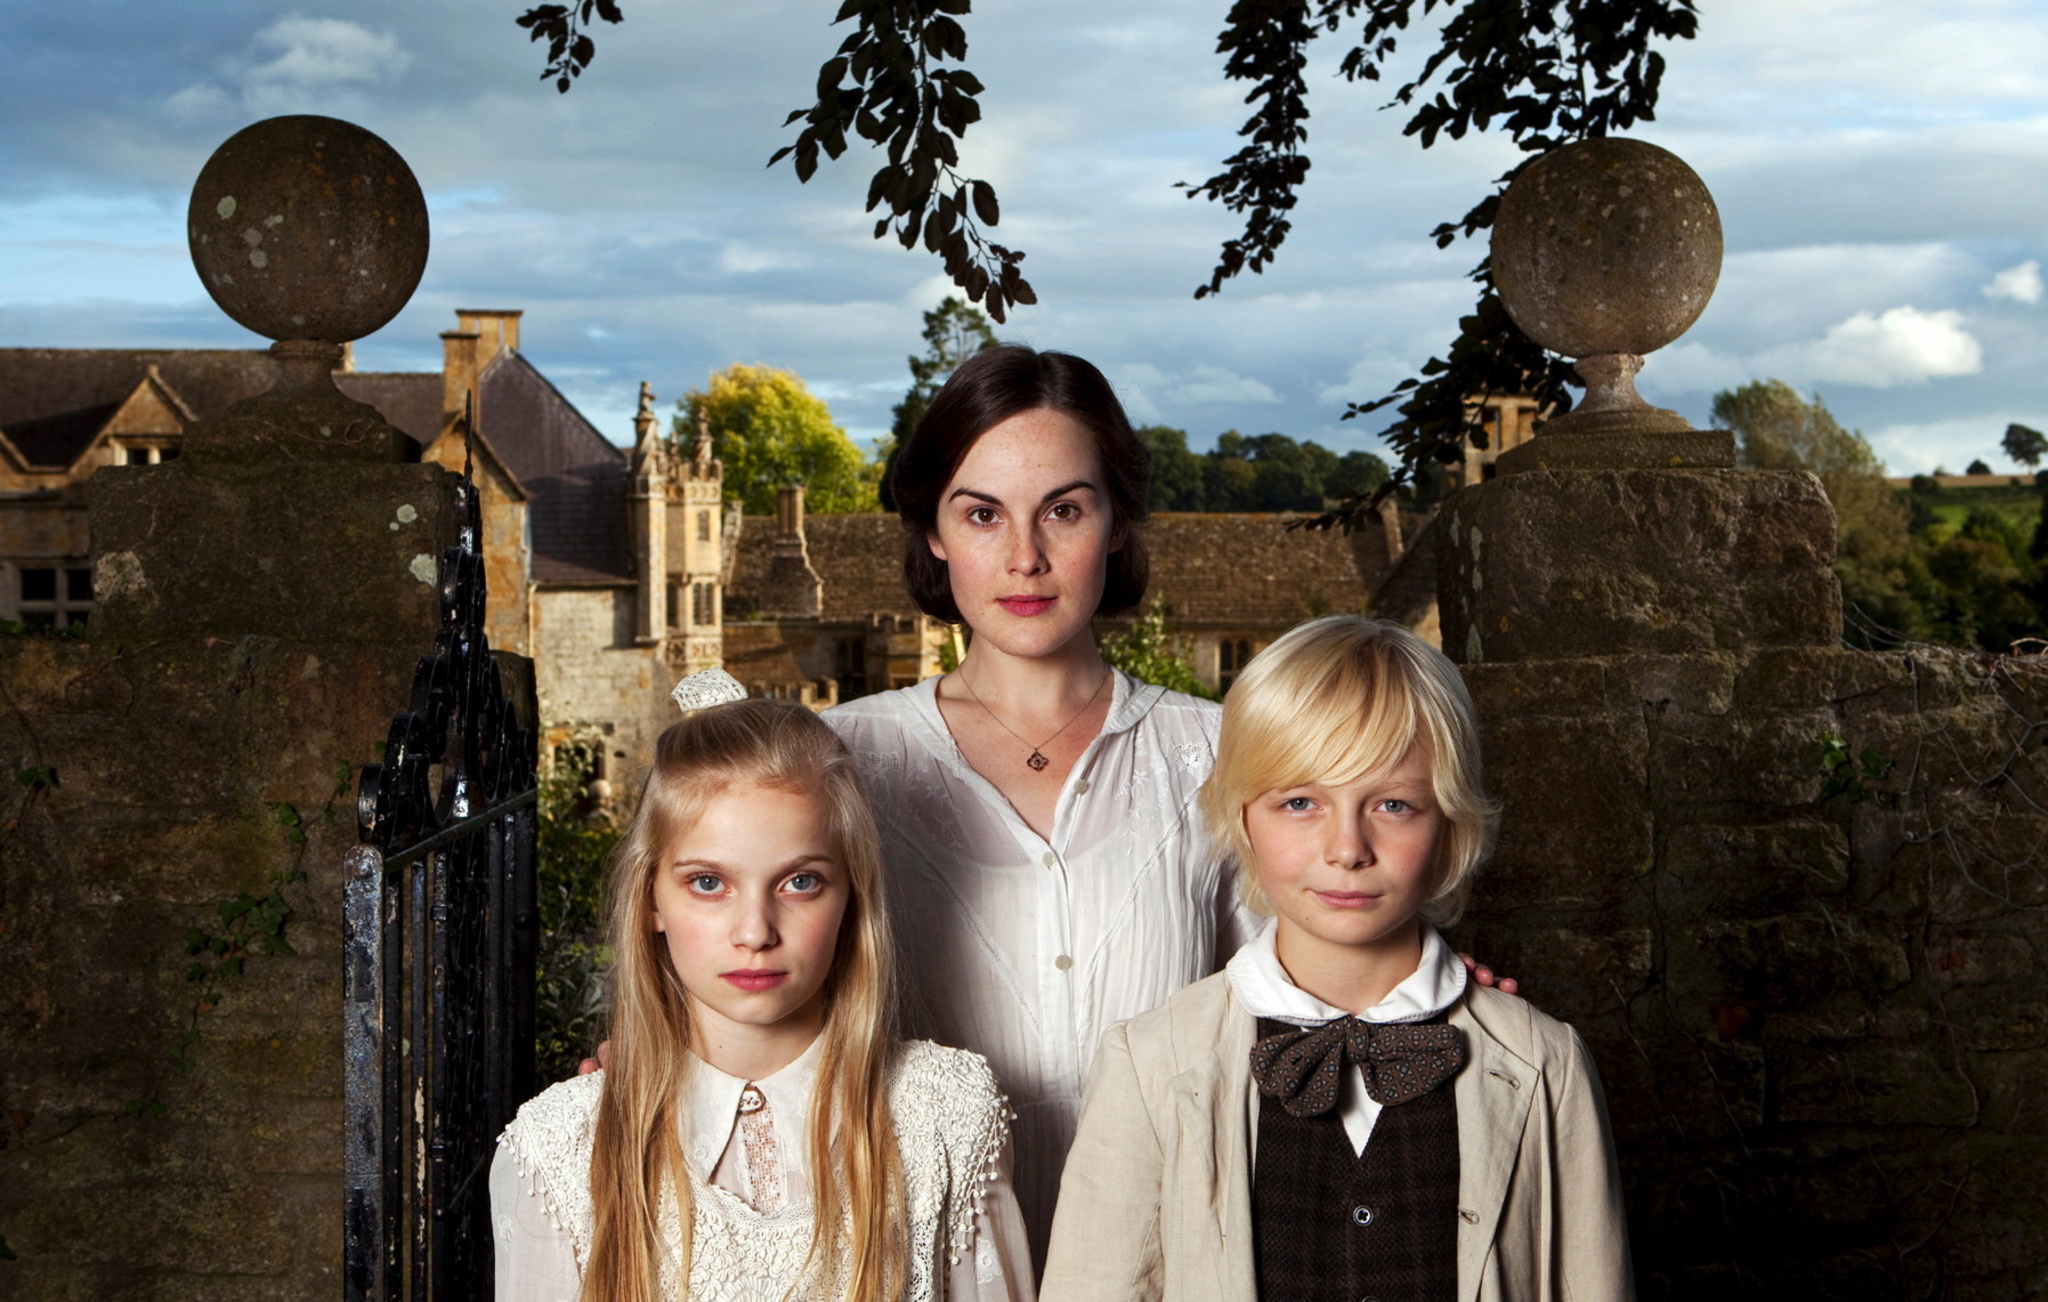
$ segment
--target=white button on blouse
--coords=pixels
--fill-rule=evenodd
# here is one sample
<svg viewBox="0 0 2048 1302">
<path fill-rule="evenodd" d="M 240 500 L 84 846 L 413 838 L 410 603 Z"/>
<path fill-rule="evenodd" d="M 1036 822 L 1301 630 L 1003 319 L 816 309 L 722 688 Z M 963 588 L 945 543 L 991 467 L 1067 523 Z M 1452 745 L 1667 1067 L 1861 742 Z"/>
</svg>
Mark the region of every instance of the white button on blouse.
<svg viewBox="0 0 2048 1302">
<path fill-rule="evenodd" d="M 1101 1036 L 1112 1024 L 1156 1006 L 1187 984 L 1212 973 L 1262 921 L 1241 908 L 1234 877 L 1201 828 L 1194 795 L 1212 767 L 1220 706 L 1147 684 L 1117 671 L 1105 724 L 1074 766 L 1056 802 L 1051 840 L 1041 838 L 992 785 L 965 762 L 938 709 L 936 680 L 842 704 L 822 716 L 847 743 L 863 776 L 880 826 L 910 1032 L 986 1056 L 1019 1115 L 1013 1131 L 1017 1192 L 1041 1263 L 1064 1157 L 1074 1135 L 1086 1072 Z"/>
</svg>

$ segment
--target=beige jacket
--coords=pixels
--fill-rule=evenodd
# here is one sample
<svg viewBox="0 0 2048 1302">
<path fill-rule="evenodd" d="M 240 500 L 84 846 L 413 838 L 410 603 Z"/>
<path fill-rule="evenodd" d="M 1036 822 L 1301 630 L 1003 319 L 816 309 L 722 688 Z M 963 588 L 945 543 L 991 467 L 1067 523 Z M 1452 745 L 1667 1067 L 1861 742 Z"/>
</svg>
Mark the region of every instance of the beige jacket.
<svg viewBox="0 0 2048 1302">
<path fill-rule="evenodd" d="M 1161 1007 L 1111 1029 L 1096 1059 L 1076 1138 L 1064 1171 L 1040 1302 L 1158 1299 L 1164 1302 L 1249 1302 L 1257 1296 L 1252 1235 L 1251 1180 L 1258 1100 L 1248 1065 L 1257 1022 L 1219 974 L 1188 987 Z M 1625 1302 L 1634 1295 L 1616 1162 L 1597 1076 L 1578 1034 L 1519 999 L 1474 986 L 1447 1018 L 1467 1036 L 1468 1062 L 1454 1082 L 1460 1141 L 1458 1292 L 1459 1302 Z"/>
</svg>

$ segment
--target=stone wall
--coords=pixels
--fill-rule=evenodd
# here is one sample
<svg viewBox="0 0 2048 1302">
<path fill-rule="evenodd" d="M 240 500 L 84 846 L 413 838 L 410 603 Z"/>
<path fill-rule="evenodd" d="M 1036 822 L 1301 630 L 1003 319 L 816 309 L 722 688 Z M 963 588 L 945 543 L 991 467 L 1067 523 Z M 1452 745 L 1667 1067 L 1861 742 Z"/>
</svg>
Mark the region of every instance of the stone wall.
<svg viewBox="0 0 2048 1302">
<path fill-rule="evenodd" d="M 95 476 L 91 523 L 100 601 L 87 638 L 0 637 L 0 1020 L 0 1235 L 15 1258 L 0 1261 L 0 1294 L 12 1298 L 236 1300 L 332 1296 L 340 1290 L 342 1060 L 339 862 L 355 839 L 354 798 L 360 765 L 373 760 L 439 627 L 438 561 L 458 530 L 452 477 L 435 466 L 313 463 L 195 465 L 189 460 L 161 467 L 104 469 Z M 508 656 L 507 690 L 531 712 L 531 670 Z M 290 952 L 261 953 L 268 927 Z"/>
<path fill-rule="evenodd" d="M 1460 657 L 1479 711 L 1490 784 L 1505 803 L 1502 840 L 1455 938 L 1524 982 L 1526 995 L 1585 1034 L 1604 1078 L 1620 1152 L 1640 1294 L 1652 1298 L 1778 1297 L 2020 1299 L 2048 1294 L 2048 1110 L 2048 1001 L 2038 975 L 2048 942 L 2048 660 L 1980 659 L 1935 649 L 1878 655 L 1835 649 L 1836 597 L 1814 587 L 1831 555 L 1832 515 L 1805 478 L 1739 472 L 1591 472 L 1510 475 L 1449 501 L 1443 559 L 1446 650 Z"/>
<path fill-rule="evenodd" d="M 542 717 L 549 722 L 543 750 L 566 743 L 603 748 L 604 758 L 601 775 L 620 796 L 636 791 L 638 775 L 652 759 L 653 742 L 675 715 L 666 695 L 681 674 L 665 665 L 661 646 L 635 643 L 633 585 L 611 587 L 542 587 L 535 592 L 534 656 Z"/>
</svg>

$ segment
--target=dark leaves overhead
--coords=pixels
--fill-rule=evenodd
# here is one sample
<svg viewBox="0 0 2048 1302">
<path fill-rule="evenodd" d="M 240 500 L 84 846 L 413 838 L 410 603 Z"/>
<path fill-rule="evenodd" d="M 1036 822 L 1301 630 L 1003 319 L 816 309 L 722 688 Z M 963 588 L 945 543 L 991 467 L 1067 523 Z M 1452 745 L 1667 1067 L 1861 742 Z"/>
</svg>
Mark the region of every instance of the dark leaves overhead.
<svg viewBox="0 0 2048 1302">
<path fill-rule="evenodd" d="M 1349 81 L 1379 81 L 1412 22 L 1443 13 L 1434 48 L 1389 105 L 1411 110 L 1403 131 L 1425 147 L 1475 131 L 1502 130 L 1529 156 L 1652 120 L 1665 63 L 1653 42 L 1693 37 L 1698 24 L 1691 0 L 1241 0 L 1231 8 L 1218 41 L 1228 79 L 1252 82 L 1253 114 L 1239 130 L 1251 143 L 1224 162 L 1224 171 L 1186 190 L 1246 215 L 1244 234 L 1226 241 L 1208 282 L 1195 290 L 1198 298 L 1213 294 L 1241 270 L 1264 271 L 1289 232 L 1287 217 L 1309 168 L 1306 91 L 1302 74 L 1310 41 L 1363 19 L 1338 68 Z M 1457 461 L 1464 440 L 1484 438 L 1478 403 L 1491 396 L 1523 392 L 1558 411 L 1570 408 L 1569 366 L 1545 354 L 1513 325 L 1493 291 L 1489 264 L 1482 261 L 1472 274 L 1481 295 L 1445 358 L 1431 358 L 1421 372 L 1378 401 L 1350 406 L 1346 419 L 1392 406 L 1398 417 L 1382 435 L 1401 457 L 1401 469 L 1371 500 L 1410 483 L 1428 463 Z M 1440 248 L 1491 228 L 1501 192 L 1520 166 L 1497 179 L 1496 188 L 1459 219 L 1442 223 L 1431 232 Z M 1369 502 L 1361 497 L 1318 523 L 1355 523 Z"/>
<path fill-rule="evenodd" d="M 1037 301 L 1019 268 L 1025 254 L 990 241 L 983 232 L 999 224 L 1000 208 L 992 185 L 959 173 L 957 142 L 980 116 L 981 82 L 959 64 L 968 52 L 965 30 L 954 16 L 968 13 L 971 0 L 846 0 L 833 21 L 857 24 L 819 72 L 814 106 L 792 112 L 784 125 L 804 123 L 796 142 L 775 152 L 770 165 L 790 156 L 800 181 L 809 181 L 823 158 L 838 159 L 852 135 L 884 148 L 887 159 L 870 180 L 866 210 L 884 210 L 875 227 L 876 238 L 892 235 L 907 249 L 919 244 L 939 255 L 950 277 L 999 324 L 1010 307 Z"/>
<path fill-rule="evenodd" d="M 586 69 L 594 57 L 595 43 L 583 30 L 596 18 L 615 24 L 622 22 L 623 14 L 615 0 L 573 0 L 572 4 L 544 4 L 530 9 L 515 20 L 518 26 L 528 29 L 530 41 L 547 41 L 547 65 L 541 76 L 542 80 L 555 79 L 557 92 L 566 93 L 574 79 Z"/>
</svg>

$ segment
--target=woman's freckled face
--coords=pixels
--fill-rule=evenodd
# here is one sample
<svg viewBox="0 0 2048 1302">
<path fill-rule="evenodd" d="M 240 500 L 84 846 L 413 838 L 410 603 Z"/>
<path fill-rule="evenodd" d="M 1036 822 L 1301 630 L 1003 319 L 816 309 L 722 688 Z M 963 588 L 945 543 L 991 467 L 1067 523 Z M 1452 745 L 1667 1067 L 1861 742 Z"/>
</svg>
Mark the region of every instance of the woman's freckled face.
<svg viewBox="0 0 2048 1302">
<path fill-rule="evenodd" d="M 936 527 L 927 539 L 933 555 L 947 562 L 952 593 L 968 625 L 1007 654 L 1026 657 L 1050 654 L 1086 631 L 1102 596 L 1109 554 L 1121 545 L 1105 492 L 1099 455 L 1087 429 L 1067 414 L 1040 408 L 1020 413 L 989 428 L 970 448 L 941 497 Z"/>
<path fill-rule="evenodd" d="M 1416 745 L 1393 767 L 1342 783 L 1313 783 L 1265 792 L 1246 805 L 1243 815 L 1259 883 L 1283 925 L 1326 945 L 1367 946 L 1404 934 L 1435 888 L 1439 846 L 1446 823 L 1434 797 L 1427 754 Z"/>
<path fill-rule="evenodd" d="M 652 927 L 665 937 L 669 957 L 689 999 L 693 1017 L 715 1032 L 718 1021 L 765 1027 L 821 1002 L 849 897 L 844 868 L 834 855 L 825 809 L 811 794 L 739 783 L 712 796 L 695 824 L 666 847 L 652 887 Z"/>
</svg>

